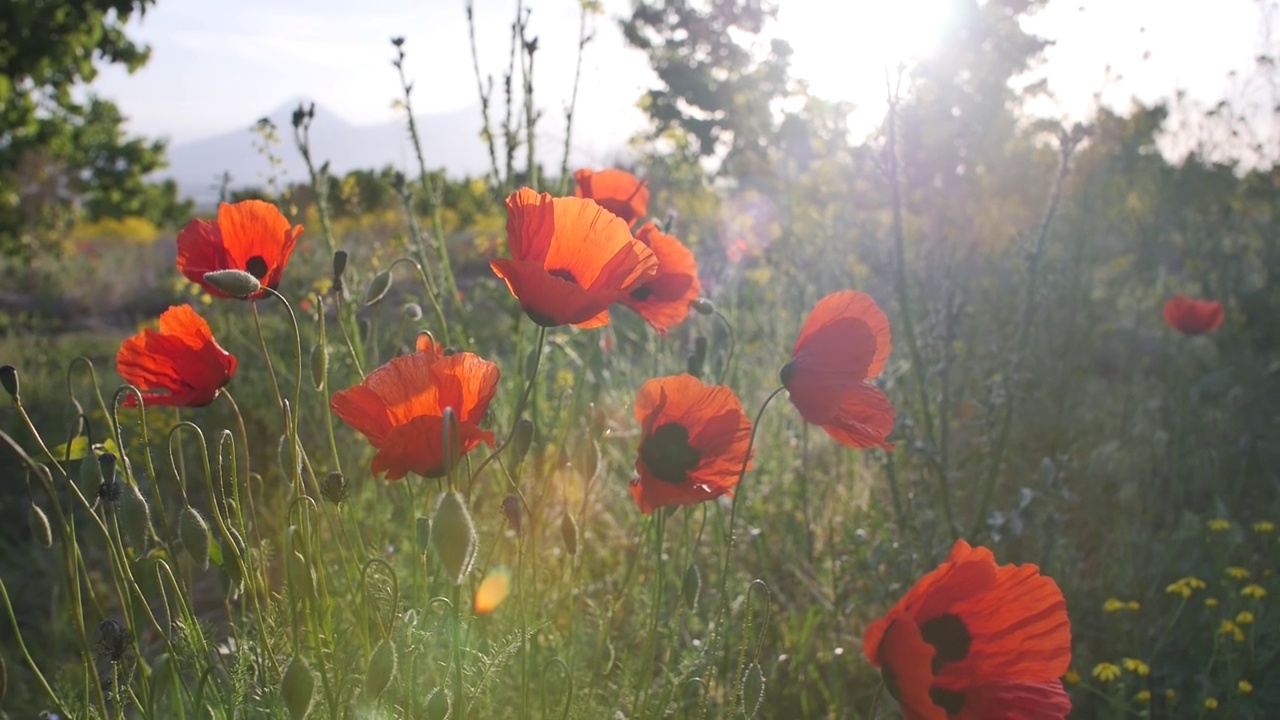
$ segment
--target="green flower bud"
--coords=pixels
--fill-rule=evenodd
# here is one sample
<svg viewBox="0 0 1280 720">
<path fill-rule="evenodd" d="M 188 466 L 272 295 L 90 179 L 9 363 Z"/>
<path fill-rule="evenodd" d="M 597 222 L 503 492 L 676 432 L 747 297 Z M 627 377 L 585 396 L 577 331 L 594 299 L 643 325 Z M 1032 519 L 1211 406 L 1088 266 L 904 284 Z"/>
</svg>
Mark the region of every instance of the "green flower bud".
<svg viewBox="0 0 1280 720">
<path fill-rule="evenodd" d="M 307 716 L 311 710 L 314 697 L 315 678 L 311 670 L 300 656 L 295 656 L 290 662 L 284 674 L 282 681 L 282 696 L 286 707 L 292 720 L 301 720 Z"/>
<path fill-rule="evenodd" d="M 130 483 L 122 483 L 121 494 L 116 513 L 118 523 L 126 541 L 137 550 L 144 547 L 152 532 L 149 508 L 149 504 L 136 484 Z"/>
<path fill-rule="evenodd" d="M 513 439 L 512 446 L 513 457 L 512 460 L 514 466 L 518 466 L 522 463 L 528 452 L 533 442 L 535 427 L 533 422 L 526 418 L 521 418 L 517 423 Z"/>
<path fill-rule="evenodd" d="M 691 308 L 696 312 L 702 315 L 707 316 L 714 314 L 716 312 L 716 308 L 713 302 L 706 298 L 698 298 L 691 302 Z"/>
<path fill-rule="evenodd" d="M 20 386 L 18 374 L 16 368 L 12 365 L 6 365 L 0 366 L 0 384 L 4 389 L 16 402 L 20 400 Z"/>
<path fill-rule="evenodd" d="M 561 535 L 567 551 L 570 556 L 575 556 L 578 550 L 578 527 L 575 520 L 571 514 L 567 513 L 563 516 L 561 523 Z"/>
<path fill-rule="evenodd" d="M 464 499 L 457 492 L 449 491 L 441 495 L 431 522 L 430 539 L 451 582 L 455 585 L 460 585 L 471 568 L 478 546 L 478 540 L 475 527 Z"/>
<path fill-rule="evenodd" d="M 179 519 L 179 536 L 186 551 L 196 566 L 203 570 L 208 568 L 211 549 L 211 539 L 208 526 L 206 522 L 197 510 L 190 506 L 185 506 L 181 512 Z"/>
<path fill-rule="evenodd" d="M 324 344 L 317 342 L 313 347 L 310 354 L 310 372 L 314 388 L 318 391 L 323 390 L 327 374 L 327 349 Z"/>
<path fill-rule="evenodd" d="M 43 547 L 48 548 L 52 546 L 52 536 L 50 524 L 47 516 L 39 505 L 33 502 L 29 503 L 29 510 L 28 519 L 33 538 Z"/>
<path fill-rule="evenodd" d="M 437 688 L 431 693 L 426 702 L 425 709 L 425 716 L 426 720 L 448 720 L 451 716 L 451 701 L 449 693 L 439 688 Z"/>
<path fill-rule="evenodd" d="M 763 673 L 759 664 L 754 662 L 747 668 L 742 681 L 742 690 L 743 712 L 746 719 L 750 720 L 756 716 L 763 702 L 765 687 Z"/>
<path fill-rule="evenodd" d="M 389 684 L 393 678 L 396 671 L 397 661 L 395 647 L 389 640 L 384 639 L 378 645 L 371 656 L 366 674 L 363 693 L 364 697 L 371 699 L 379 696 Z"/>
<path fill-rule="evenodd" d="M 684 574 L 683 578 L 681 591 L 683 599 L 687 609 L 694 611 L 697 606 L 701 588 L 701 577 L 699 569 L 696 564 L 691 563 L 687 568 Z"/>
<path fill-rule="evenodd" d="M 214 288 L 232 297 L 244 299 L 262 291 L 261 281 L 253 275 L 240 269 L 227 269 L 208 272 L 201 277 L 203 281 Z"/>
<path fill-rule="evenodd" d="M 383 299 L 389 291 L 392 284 L 393 277 L 390 270 L 385 270 L 376 274 L 370 282 L 366 289 L 364 301 L 364 306 L 370 306 L 374 305 Z"/>
</svg>

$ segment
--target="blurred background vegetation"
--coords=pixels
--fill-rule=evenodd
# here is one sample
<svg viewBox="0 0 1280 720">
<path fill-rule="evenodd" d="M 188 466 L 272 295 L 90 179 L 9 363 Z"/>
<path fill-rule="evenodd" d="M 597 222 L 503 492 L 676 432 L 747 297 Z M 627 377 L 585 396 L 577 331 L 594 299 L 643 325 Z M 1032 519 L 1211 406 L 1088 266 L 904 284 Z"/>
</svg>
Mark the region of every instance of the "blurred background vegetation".
<svg viewBox="0 0 1280 720">
<path fill-rule="evenodd" d="M 756 42 L 773 8 L 757 0 L 706 3 L 642 0 L 623 25 L 627 41 L 646 52 L 661 84 L 638 101 L 652 120 L 631 170 L 649 181 L 651 211 L 698 255 L 704 289 L 734 325 L 737 360 L 725 370 L 750 413 L 773 386 L 806 311 L 827 292 L 852 286 L 875 296 L 892 318 L 895 348 L 884 382 L 899 412 L 894 452 L 849 453 L 778 408 L 767 412 L 742 511 L 749 529 L 734 562 L 739 593 L 759 577 L 772 589 L 772 616 L 756 650 L 767 684 L 765 717 L 867 717 L 879 681 L 861 657 L 861 629 L 945 554 L 955 536 L 992 546 L 1001 562 L 1035 562 L 1057 579 L 1067 596 L 1075 636 L 1075 716 L 1193 717 L 1214 697 L 1231 718 L 1280 717 L 1280 623 L 1265 599 L 1244 598 L 1225 568 L 1241 566 L 1274 594 L 1279 545 L 1264 522 L 1280 522 L 1280 176 L 1252 96 L 1205 108 L 1184 102 L 1106 110 L 1070 128 L 1039 120 L 1025 110 L 1043 88 L 1010 82 L 1038 63 L 1045 45 L 1018 21 L 1045 3 L 1035 0 L 958 0 L 938 52 L 886 77 L 891 111 L 870 138 L 851 138 L 845 120 L 851 108 L 812 97 L 789 74 L 786 42 Z M 147 181 L 163 165 L 164 143 L 129 137 L 110 101 L 73 99 L 71 88 L 92 81 L 96 63 L 142 64 L 148 52 L 129 41 L 124 26 L 152 0 L 62 3 L 12 0 L 0 10 L 0 233 L 0 358 L 23 372 L 24 396 L 42 431 L 61 437 L 74 421 L 65 372 L 71 357 L 88 356 L 109 388 L 118 340 L 174 303 L 202 301 L 173 270 L 174 234 L 194 211 L 172 185 Z M 485 260 L 504 251 L 506 192 L 532 179 L 552 193 L 572 188 L 555 148 L 536 156 L 497 127 L 490 135 L 511 160 L 486 177 L 452 178 L 426 160 L 419 173 L 383 167 L 329 176 L 322 165 L 326 148 L 313 146 L 317 182 L 224 190 L 225 198 L 266 197 L 308 230 L 281 288 L 295 302 L 331 290 L 320 212 L 322 202 L 337 245 L 350 251 L 354 289 L 413 247 L 436 207 L 460 291 L 450 307 L 470 318 L 465 346 L 511 366 L 516 312 Z M 582 570 L 596 599 L 632 593 L 622 572 L 638 522 L 626 492 L 634 452 L 627 404 L 654 367 L 675 373 L 698 335 L 723 349 L 728 339 L 719 325 L 696 317 L 660 342 L 622 312 L 607 334 L 567 333 L 544 393 L 574 396 L 565 413 L 590 403 L 609 418 L 597 510 L 583 524 Z M 65 607 L 26 528 L 22 470 L 6 455 L 0 573 L 25 579 L 19 614 L 54 637 Z M 406 281 L 381 305 L 359 311 L 362 340 L 384 359 L 410 344 L 420 321 L 403 319 L 402 304 L 422 301 Z M 1175 293 L 1220 299 L 1227 321 L 1215 335 L 1185 338 L 1163 324 L 1160 306 Z M 592 451 L 592 439 L 576 429 L 538 439 L 549 478 Z M 248 362 L 257 351 L 238 307 L 205 309 L 224 344 Z M 1096 664 L 1141 657 L 1151 671 L 1104 683 L 1089 676 Z M 264 157 L 297 151 L 289 128 L 262 127 Z M 606 677 L 577 707 L 583 718 L 612 701 Z M 1253 612 L 1247 644 L 1237 648 L 1221 623 Z M 1263 47 L 1256 68 L 1276 86 L 1276 48 Z M 1169 584 L 1190 575 L 1209 585 L 1190 599 Z M 6 406 L 0 424 L 16 438 L 26 432 Z M 200 421 L 224 428 L 231 420 L 211 407 Z M 259 378 L 236 378 L 238 396 L 248 397 Z M 274 468 L 275 446 L 252 449 Z M 355 457 L 363 446 L 348 433 L 342 441 Z M 679 673 L 680 639 L 667 659 Z M 369 482 L 367 504 L 386 490 Z M 283 323 L 268 328 L 285 348 Z M 601 337 L 616 343 L 601 362 Z M 1278 96 L 1261 110 L 1280 114 Z"/>
</svg>

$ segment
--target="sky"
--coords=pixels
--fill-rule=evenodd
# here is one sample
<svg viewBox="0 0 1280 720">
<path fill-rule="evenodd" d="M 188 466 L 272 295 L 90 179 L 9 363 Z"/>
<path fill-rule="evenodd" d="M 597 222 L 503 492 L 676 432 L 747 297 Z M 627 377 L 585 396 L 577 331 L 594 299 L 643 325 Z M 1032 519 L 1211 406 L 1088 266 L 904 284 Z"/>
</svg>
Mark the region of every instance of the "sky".
<svg viewBox="0 0 1280 720">
<path fill-rule="evenodd" d="M 152 46 L 151 62 L 132 76 L 114 67 L 101 72 L 93 91 L 118 102 L 136 134 L 169 137 L 174 144 L 247 127 L 257 118 L 285 104 L 309 99 L 354 124 L 380 123 L 399 117 L 391 102 L 400 94 L 389 38 L 406 36 L 406 70 L 415 84 L 414 107 L 420 113 L 443 112 L 475 105 L 478 97 L 462 0 L 161 0 L 128 30 L 131 36 Z M 1124 107 L 1132 96 L 1150 103 L 1183 88 L 1189 96 L 1213 103 L 1223 94 L 1229 71 L 1249 72 L 1258 49 L 1259 0 L 1217 0 L 1213 3 L 1158 0 L 1051 0 L 1047 8 L 1023 23 L 1030 30 L 1054 40 L 1041 70 L 1058 102 L 1046 111 L 1079 120 L 1089 112 L 1099 90 L 1110 104 Z M 930 51 L 946 18 L 947 0 L 780 0 L 775 32 L 794 46 L 793 75 L 806 81 L 815 96 L 852 101 L 860 108 L 850 125 L 869 129 L 883 111 L 884 67 Z M 635 100 L 656 81 L 642 53 L 627 47 L 617 22 L 630 9 L 630 0 L 603 0 L 604 14 L 588 21 L 591 40 L 584 59 L 574 142 L 596 150 L 622 144 L 645 124 Z M 529 31 L 539 38 L 534 90 L 548 122 L 563 125 L 563 106 L 571 92 L 579 26 L 579 0 L 523 0 L 532 11 Z M 516 0 L 475 0 L 480 64 L 500 84 Z"/>
</svg>

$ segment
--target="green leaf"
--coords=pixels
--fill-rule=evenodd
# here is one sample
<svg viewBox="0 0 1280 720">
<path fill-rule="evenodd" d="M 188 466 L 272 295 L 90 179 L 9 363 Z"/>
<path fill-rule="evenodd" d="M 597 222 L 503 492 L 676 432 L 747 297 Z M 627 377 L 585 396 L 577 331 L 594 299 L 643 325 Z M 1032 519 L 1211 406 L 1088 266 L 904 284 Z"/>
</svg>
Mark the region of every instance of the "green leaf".
<svg viewBox="0 0 1280 720">
<path fill-rule="evenodd" d="M 87 436 L 80 436 L 70 442 L 70 453 L 68 457 L 68 443 L 62 443 L 51 450 L 52 455 L 58 462 L 83 460 L 89 451 L 89 440 Z M 98 455 L 108 451 L 119 458 L 120 454 L 113 440 L 109 438 L 102 443 L 95 444 L 95 450 Z"/>
</svg>

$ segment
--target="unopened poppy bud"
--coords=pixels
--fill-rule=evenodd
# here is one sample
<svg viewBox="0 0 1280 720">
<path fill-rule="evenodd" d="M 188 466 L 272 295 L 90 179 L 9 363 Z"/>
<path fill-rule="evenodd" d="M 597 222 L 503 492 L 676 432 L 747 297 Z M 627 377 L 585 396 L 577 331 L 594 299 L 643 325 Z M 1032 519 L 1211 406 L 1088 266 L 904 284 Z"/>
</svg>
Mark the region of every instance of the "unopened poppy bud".
<svg viewBox="0 0 1280 720">
<path fill-rule="evenodd" d="M 216 289 L 230 296 L 243 299 L 261 291 L 262 287 L 261 282 L 253 275 L 245 271 L 237 269 L 215 270 L 202 275 L 203 282 Z"/>
<path fill-rule="evenodd" d="M 378 273 L 370 282 L 366 289 L 364 301 L 364 306 L 371 306 L 382 300 L 388 292 L 391 286 L 393 277 L 390 270 L 385 270 Z"/>
<path fill-rule="evenodd" d="M 713 302 L 706 298 L 698 298 L 691 302 L 691 308 L 698 313 L 702 315 L 711 315 L 716 312 L 716 308 Z"/>
<path fill-rule="evenodd" d="M 339 504 L 343 502 L 348 498 L 349 492 L 349 488 L 344 476 L 339 472 L 331 472 L 320 482 L 320 490 L 323 497 L 330 502 L 335 504 Z"/>
<path fill-rule="evenodd" d="M 233 599 L 239 596 L 243 590 L 244 581 L 243 568 L 235 556 L 244 557 L 244 542 L 234 528 L 227 528 L 227 542 L 234 550 L 233 556 L 222 564 L 220 577 L 223 581 L 223 589 L 227 596 Z"/>
<path fill-rule="evenodd" d="M 295 656 L 290 662 L 282 678 L 281 690 L 283 699 L 290 716 L 291 720 L 303 720 L 309 713 L 312 707 L 314 693 L 315 679 L 313 673 L 301 656 Z"/>
<path fill-rule="evenodd" d="M 426 720 L 448 720 L 451 716 L 452 707 L 449 693 L 437 688 L 430 695 L 427 699 L 425 706 L 425 716 Z"/>
<path fill-rule="evenodd" d="M 423 311 L 421 307 L 418 303 L 411 302 L 405 304 L 402 308 L 402 313 L 405 318 L 410 321 L 419 321 L 423 316 Z"/>
<path fill-rule="evenodd" d="M 50 524 L 47 516 L 39 505 L 31 502 L 29 506 L 29 511 L 28 520 L 32 535 L 41 546 L 47 548 L 51 547 L 52 543 L 52 536 Z"/>
<path fill-rule="evenodd" d="M 526 418 L 521 418 L 516 425 L 512 444 L 513 446 L 513 465 L 518 466 L 522 463 L 528 452 L 531 446 L 533 439 L 535 427 L 533 422 Z"/>
<path fill-rule="evenodd" d="M 585 455 L 582 470 L 583 478 L 589 481 L 595 478 L 602 462 L 602 454 L 598 443 L 593 439 Z"/>
<path fill-rule="evenodd" d="M 393 678 L 397 667 L 395 646 L 388 640 L 384 638 L 375 649 L 370 659 L 365 678 L 363 697 L 370 699 L 378 697 L 389 684 Z"/>
<path fill-rule="evenodd" d="M 699 336 L 695 339 L 693 351 L 687 356 L 687 373 L 696 377 L 701 377 L 702 372 L 706 357 L 708 345 L 707 339 L 703 336 Z"/>
<path fill-rule="evenodd" d="M 502 510 L 509 525 L 517 535 L 520 535 L 522 530 L 522 513 L 521 502 L 518 496 L 514 495 L 509 495 L 504 498 L 502 505 Z"/>
<path fill-rule="evenodd" d="M 6 365 L 0 366 L 0 383 L 8 394 L 17 402 L 20 398 L 20 386 L 18 374 L 16 368 L 12 365 Z"/>
<path fill-rule="evenodd" d="M 184 506 L 179 519 L 179 536 L 186 551 L 196 566 L 203 570 L 208 568 L 211 549 L 211 540 L 207 523 L 196 509 L 190 506 Z"/>
<path fill-rule="evenodd" d="M 567 551 L 570 556 L 575 556 L 578 550 L 578 527 L 576 522 L 571 514 L 565 513 L 561 522 L 561 535 Z"/>
<path fill-rule="evenodd" d="M 323 343 L 316 343 L 311 350 L 310 359 L 310 372 L 314 387 L 317 391 L 321 391 L 324 386 L 327 374 L 327 349 Z"/>
<path fill-rule="evenodd" d="M 750 720 L 756 716 L 763 702 L 765 687 L 763 673 L 759 664 L 754 662 L 747 668 L 742 681 L 742 690 L 743 712 L 746 719 Z"/>
<path fill-rule="evenodd" d="M 332 272 L 335 281 L 343 276 L 348 263 L 348 253 L 344 250 L 338 250 L 333 253 Z"/>
<path fill-rule="evenodd" d="M 691 563 L 687 568 L 684 574 L 682 582 L 681 594 L 687 609 L 693 611 L 696 609 L 701 589 L 701 577 L 700 572 L 696 564 Z"/>
<path fill-rule="evenodd" d="M 309 598 L 315 594 L 313 571 L 303 554 L 295 550 L 287 553 L 287 573 L 289 584 L 295 596 Z"/>
<path fill-rule="evenodd" d="M 449 491 L 442 494 L 431 522 L 430 540 L 441 561 L 447 576 L 454 585 L 460 585 L 471 568 L 477 550 L 478 540 L 475 527 L 464 499 L 456 491 Z"/>
<path fill-rule="evenodd" d="M 123 537 L 136 549 L 140 549 L 145 545 L 151 531 L 149 505 L 147 501 L 136 484 L 130 483 L 122 483 L 122 489 L 116 515 Z"/>
</svg>

